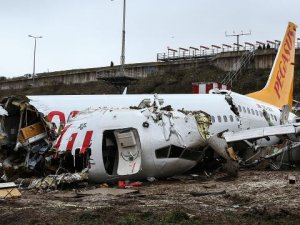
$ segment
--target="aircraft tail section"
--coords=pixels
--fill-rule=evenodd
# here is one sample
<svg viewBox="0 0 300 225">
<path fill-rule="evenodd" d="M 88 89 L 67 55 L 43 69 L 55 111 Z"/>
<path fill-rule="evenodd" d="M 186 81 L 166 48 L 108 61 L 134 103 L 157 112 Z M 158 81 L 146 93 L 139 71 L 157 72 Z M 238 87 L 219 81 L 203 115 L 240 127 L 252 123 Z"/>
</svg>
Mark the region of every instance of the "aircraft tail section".
<svg viewBox="0 0 300 225">
<path fill-rule="evenodd" d="M 262 90 L 255 92 L 247 94 L 247 96 L 251 97 L 264 102 L 271 104 L 280 108 L 285 105 L 289 105 L 291 110 L 292 106 L 293 96 L 294 74 L 295 49 L 296 35 L 296 31 L 297 25 L 291 22 L 289 22 L 283 41 L 282 41 L 276 56 L 268 81 L 266 85 Z"/>
</svg>

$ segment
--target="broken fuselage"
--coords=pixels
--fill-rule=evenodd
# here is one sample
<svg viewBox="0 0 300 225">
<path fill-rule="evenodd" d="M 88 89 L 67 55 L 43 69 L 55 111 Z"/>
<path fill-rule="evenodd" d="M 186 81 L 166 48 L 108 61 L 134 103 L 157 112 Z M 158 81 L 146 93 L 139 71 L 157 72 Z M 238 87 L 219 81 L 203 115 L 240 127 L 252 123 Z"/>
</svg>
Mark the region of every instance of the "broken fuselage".
<svg viewBox="0 0 300 225">
<path fill-rule="evenodd" d="M 196 165 L 205 156 L 203 151 L 209 145 L 207 140 L 210 136 L 217 135 L 225 131 L 230 131 L 234 132 L 280 124 L 280 110 L 274 106 L 234 93 L 225 91 L 212 94 L 202 95 L 159 95 L 159 101 L 178 110 L 160 110 L 160 107 L 147 107 L 140 109 L 125 109 L 103 108 L 96 110 L 85 110 L 74 117 L 70 116 L 65 128 L 58 142 L 58 154 L 64 154 L 68 152 L 72 155 L 71 160 L 67 165 L 72 165 L 74 170 L 82 169 L 82 161 L 86 162 L 86 158 L 90 158 L 90 164 L 86 163 L 83 167 L 89 166 L 91 179 L 97 182 L 116 179 L 137 179 L 154 176 L 159 177 L 165 177 L 184 172 Z M 194 112 L 201 111 L 211 119 L 207 124 L 208 135 L 202 134 Z M 279 138 L 274 136 L 270 138 L 256 139 L 254 145 L 268 146 L 278 142 Z M 249 147 L 245 142 L 234 143 L 236 151 Z M 140 105 L 151 102 L 152 95 L 145 96 Z M 117 96 L 104 96 L 111 99 L 111 106 L 119 101 Z M 128 95 L 127 100 L 133 102 L 142 96 Z M 84 156 L 84 149 L 88 149 L 88 156 Z M 295 116 L 290 113 L 290 121 Z"/>
<path fill-rule="evenodd" d="M 112 181 L 122 179 L 140 179 L 148 177 L 166 177 L 181 173 L 195 166 L 204 155 L 203 148 L 205 145 L 205 140 L 199 131 L 198 126 L 205 126 L 197 123 L 193 115 L 175 111 L 158 110 L 154 108 L 147 108 L 143 109 L 108 109 L 88 110 L 78 113 L 75 118 L 71 119 L 66 126 L 56 145 L 58 156 L 62 156 L 62 165 L 69 170 L 80 170 L 84 167 L 88 167 L 90 179 L 96 182 Z M 69 152 L 74 157 L 65 157 Z M 82 162 L 87 162 L 84 166 Z M 207 115 L 202 114 L 203 118 Z"/>
</svg>

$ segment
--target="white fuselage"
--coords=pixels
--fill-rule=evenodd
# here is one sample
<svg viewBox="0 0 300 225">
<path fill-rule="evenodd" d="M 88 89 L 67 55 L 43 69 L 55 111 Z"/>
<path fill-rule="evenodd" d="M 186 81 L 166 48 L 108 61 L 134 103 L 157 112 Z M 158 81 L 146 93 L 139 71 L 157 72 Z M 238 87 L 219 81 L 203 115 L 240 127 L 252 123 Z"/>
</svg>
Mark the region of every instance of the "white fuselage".
<svg viewBox="0 0 300 225">
<path fill-rule="evenodd" d="M 231 131 L 235 131 L 255 128 L 268 126 L 268 123 L 262 115 L 263 108 L 270 114 L 271 122 L 275 125 L 280 125 L 280 109 L 271 105 L 251 98 L 246 96 L 231 92 L 231 96 L 234 104 L 239 110 L 240 116 L 236 116 L 225 99 L 225 95 L 217 94 L 164 94 L 157 96 L 164 101 L 163 106 L 170 105 L 175 110 L 182 109 L 194 111 L 201 110 L 213 116 L 215 120 L 210 128 L 210 132 L 217 133 L 227 129 Z M 33 105 L 41 112 L 47 115 L 52 112 L 58 112 L 63 114 L 66 122 L 71 112 L 76 111 L 81 111 L 90 108 L 90 109 L 105 108 L 127 108 L 130 106 L 138 106 L 141 101 L 148 98 L 152 103 L 154 99 L 153 95 L 148 94 L 146 95 L 78 95 L 44 96 L 29 96 L 30 102 Z M 294 114 L 290 113 L 289 120 L 292 121 L 295 116 Z M 230 116 L 234 118 L 232 122 Z M 57 119 L 54 115 L 53 120 Z M 227 119 L 227 123 L 225 120 L 224 115 Z M 219 120 L 218 115 L 222 118 Z"/>
<path fill-rule="evenodd" d="M 138 179 L 150 176 L 162 177 L 171 175 L 188 170 L 196 164 L 198 159 L 193 160 L 181 158 L 157 158 L 155 151 L 169 145 L 173 145 L 185 147 L 181 142 L 179 136 L 184 136 L 184 140 L 189 142 L 189 147 L 198 146 L 194 143 L 203 141 L 199 135 L 195 121 L 188 126 L 183 123 L 179 128 L 179 135 L 174 134 L 170 140 L 166 139 L 164 123 L 155 123 L 151 120 L 146 120 L 151 116 L 146 116 L 138 110 L 129 110 L 128 106 L 138 106 L 142 100 L 148 99 L 152 103 L 154 99 L 153 95 L 93 95 L 89 96 L 30 96 L 30 103 L 46 115 L 54 112 L 53 120 L 55 123 L 55 112 L 63 114 L 66 121 L 72 111 L 83 111 L 88 108 L 93 109 L 102 108 L 86 114 L 81 113 L 73 119 L 69 119 L 70 128 L 63 137 L 59 151 L 67 151 L 66 146 L 70 145 L 70 138 L 74 133 L 78 132 L 77 140 L 72 145 L 72 152 L 76 149 L 80 149 L 85 139 L 86 130 L 92 131 L 91 146 L 92 150 L 90 175 L 94 181 L 100 182 L 112 179 L 120 179 L 117 171 L 122 162 L 122 168 L 131 167 L 132 163 L 127 165 L 120 155 L 115 157 L 119 164 L 119 167 L 115 165 L 108 174 L 109 166 L 105 167 L 104 157 L 105 154 L 103 141 L 107 132 L 111 131 L 116 132 L 131 128 L 140 151 L 140 162 L 135 162 L 133 166 L 139 165 L 141 169 L 137 172 L 131 174 L 130 170 L 123 172 L 129 174 L 125 178 L 131 178 Z M 163 106 L 171 105 L 175 113 L 178 109 L 183 109 L 187 111 L 203 111 L 207 113 L 211 116 L 212 122 L 209 131 L 211 135 L 227 130 L 235 132 L 250 129 L 269 126 L 270 122 L 275 125 L 280 125 L 280 110 L 273 106 L 236 93 L 231 93 L 232 102 L 238 112 L 232 110 L 232 106 L 225 99 L 225 95 L 219 94 L 198 94 L 159 95 L 158 98 L 163 100 Z M 279 139 L 273 138 L 269 140 L 263 139 L 261 145 L 266 145 L 276 143 Z M 263 115 L 263 109 L 270 115 L 270 121 L 268 122 Z M 146 121 L 151 125 L 147 129 L 141 125 Z M 184 121 L 183 116 L 178 114 L 178 121 Z M 291 114 L 289 120 L 292 120 L 295 115 Z M 122 110 L 116 110 L 115 108 L 125 108 Z M 83 129 L 77 130 L 84 124 Z M 138 152 L 139 150 L 133 149 L 133 152 Z M 113 136 L 118 136 L 115 132 Z"/>
</svg>

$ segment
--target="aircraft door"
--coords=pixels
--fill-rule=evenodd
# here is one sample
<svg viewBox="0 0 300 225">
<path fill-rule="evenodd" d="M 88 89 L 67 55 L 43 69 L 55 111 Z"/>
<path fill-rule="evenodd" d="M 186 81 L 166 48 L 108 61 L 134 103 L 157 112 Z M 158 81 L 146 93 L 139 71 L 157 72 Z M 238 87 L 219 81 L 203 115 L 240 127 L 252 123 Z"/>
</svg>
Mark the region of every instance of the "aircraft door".
<svg viewBox="0 0 300 225">
<path fill-rule="evenodd" d="M 120 175 L 130 175 L 135 174 L 139 172 L 141 168 L 141 146 L 138 133 L 135 129 L 127 129 L 125 130 L 115 130 L 114 133 L 116 140 L 118 148 L 118 159 L 117 174 Z"/>
</svg>

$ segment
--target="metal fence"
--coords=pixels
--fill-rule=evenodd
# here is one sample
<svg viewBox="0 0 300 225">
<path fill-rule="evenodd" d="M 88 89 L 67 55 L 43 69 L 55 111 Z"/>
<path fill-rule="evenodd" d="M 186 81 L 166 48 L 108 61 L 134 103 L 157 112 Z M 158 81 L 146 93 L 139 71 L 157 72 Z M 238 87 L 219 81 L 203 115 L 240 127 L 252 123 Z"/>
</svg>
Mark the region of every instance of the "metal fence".
<svg viewBox="0 0 300 225">
<path fill-rule="evenodd" d="M 257 49 L 276 49 L 280 46 L 279 45 L 271 46 L 258 44 L 252 45 L 254 46 L 248 45 L 236 47 L 227 47 L 217 48 L 203 49 L 195 50 L 194 48 L 190 48 L 188 51 L 184 51 L 180 50 L 181 48 L 177 50 L 172 49 L 172 50 L 168 49 L 168 52 L 164 53 L 157 53 L 157 61 L 164 61 L 183 60 L 187 60 L 201 58 L 205 59 L 206 58 L 210 58 L 214 56 L 219 53 L 226 52 L 247 51 L 251 51 Z M 297 42 L 295 47 L 298 49 L 300 48 L 300 42 Z"/>
</svg>

